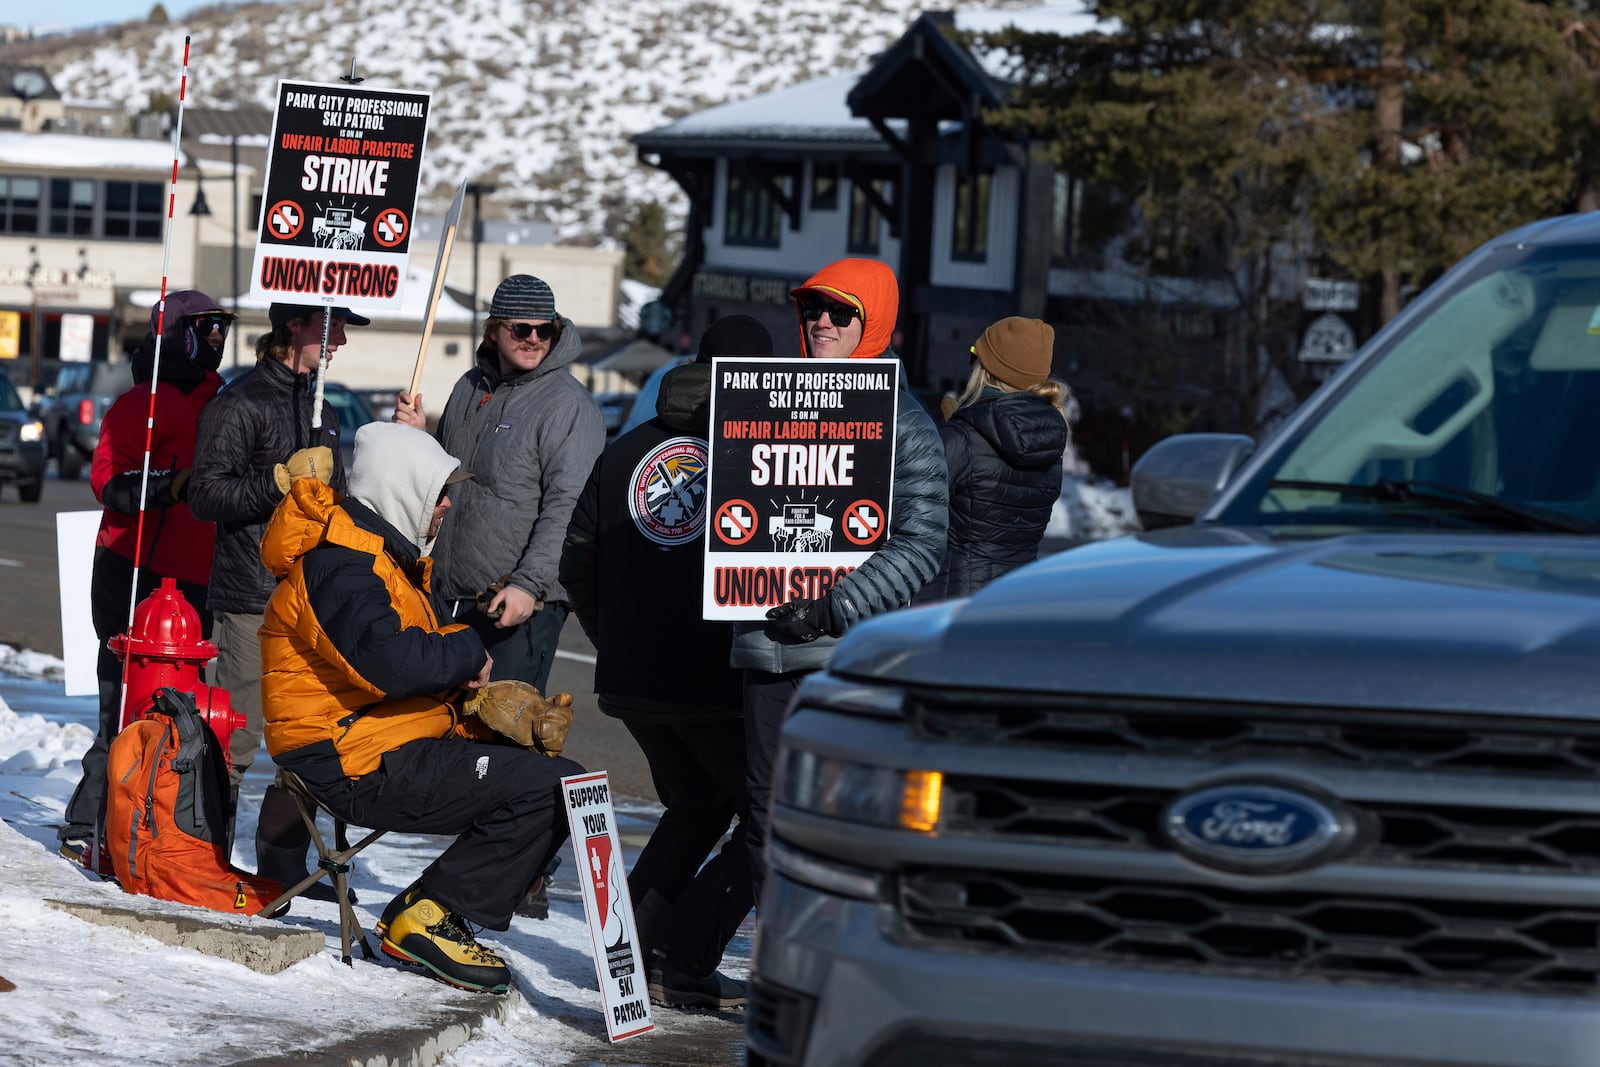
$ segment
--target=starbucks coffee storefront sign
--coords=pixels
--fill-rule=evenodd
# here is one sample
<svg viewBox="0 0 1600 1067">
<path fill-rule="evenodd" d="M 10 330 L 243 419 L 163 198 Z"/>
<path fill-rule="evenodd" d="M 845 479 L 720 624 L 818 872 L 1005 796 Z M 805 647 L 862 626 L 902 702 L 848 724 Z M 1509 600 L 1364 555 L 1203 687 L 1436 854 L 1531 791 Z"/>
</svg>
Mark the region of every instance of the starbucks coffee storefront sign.
<svg viewBox="0 0 1600 1067">
<path fill-rule="evenodd" d="M 789 290 L 801 284 L 803 280 L 735 273 L 702 271 L 695 275 L 693 293 L 696 298 L 735 301 L 758 304 L 785 305 L 789 303 Z"/>
</svg>

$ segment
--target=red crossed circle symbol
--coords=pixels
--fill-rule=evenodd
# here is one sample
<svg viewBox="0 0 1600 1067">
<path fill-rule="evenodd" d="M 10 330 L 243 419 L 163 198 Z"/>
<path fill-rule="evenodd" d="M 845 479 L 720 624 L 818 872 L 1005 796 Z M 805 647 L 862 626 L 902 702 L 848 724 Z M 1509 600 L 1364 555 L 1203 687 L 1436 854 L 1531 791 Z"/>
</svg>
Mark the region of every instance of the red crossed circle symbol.
<svg viewBox="0 0 1600 1067">
<path fill-rule="evenodd" d="M 387 208 L 379 213 L 372 228 L 374 239 L 381 245 L 387 248 L 392 248 L 400 244 L 407 234 L 408 226 L 406 215 L 397 208 Z"/>
<path fill-rule="evenodd" d="M 274 203 L 268 215 L 268 229 L 271 236 L 281 240 L 291 240 L 297 236 L 304 224 L 304 213 L 298 204 L 290 199 Z"/>
<path fill-rule="evenodd" d="M 846 509 L 843 526 L 843 531 L 847 539 L 858 545 L 866 545 L 878 539 L 883 531 L 883 512 L 881 506 L 875 501 L 863 499 L 853 503 Z"/>
<path fill-rule="evenodd" d="M 745 500 L 735 499 L 723 504 L 716 513 L 714 527 L 716 534 L 721 540 L 730 545 L 742 545 L 748 543 L 754 535 L 756 527 L 756 517 L 754 508 Z"/>
</svg>

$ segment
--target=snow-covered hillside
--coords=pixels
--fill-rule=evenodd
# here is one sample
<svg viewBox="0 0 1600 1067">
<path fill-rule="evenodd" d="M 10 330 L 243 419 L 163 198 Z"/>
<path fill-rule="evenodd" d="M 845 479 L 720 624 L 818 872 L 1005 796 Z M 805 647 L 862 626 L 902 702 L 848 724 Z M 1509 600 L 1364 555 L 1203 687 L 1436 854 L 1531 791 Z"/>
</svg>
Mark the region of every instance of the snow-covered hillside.
<svg viewBox="0 0 1600 1067">
<path fill-rule="evenodd" d="M 427 4 L 379 0 L 307 0 L 303 3 L 219 5 L 163 27 L 130 24 L 102 37 L 102 43 L 31 57 L 49 67 L 65 97 L 118 101 L 136 111 L 156 92 L 176 98 L 183 37 L 191 34 L 190 100 L 209 107 L 244 100 L 272 107 L 279 78 L 332 82 L 348 71 L 353 56 L 368 85 L 430 90 L 436 95 L 424 179 L 426 208 L 440 210 L 464 175 L 500 184 L 495 198 L 516 217 L 548 219 L 566 240 L 610 236 L 629 203 L 658 198 L 681 216 L 681 197 L 669 178 L 637 161 L 628 137 L 711 105 L 860 67 L 905 31 L 927 0 L 864 0 L 848 5 L 810 0 L 436 0 Z M 991 0 L 984 7 L 1017 7 L 1019 2 Z"/>
</svg>

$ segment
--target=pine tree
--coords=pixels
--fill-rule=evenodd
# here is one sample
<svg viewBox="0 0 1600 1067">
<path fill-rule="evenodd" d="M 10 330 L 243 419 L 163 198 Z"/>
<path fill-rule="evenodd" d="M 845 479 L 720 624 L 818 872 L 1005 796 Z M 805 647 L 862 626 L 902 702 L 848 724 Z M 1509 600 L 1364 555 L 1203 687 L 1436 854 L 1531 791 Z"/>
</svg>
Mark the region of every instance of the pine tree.
<svg viewBox="0 0 1600 1067">
<path fill-rule="evenodd" d="M 1012 31 L 986 40 L 1014 55 L 1019 92 L 995 122 L 1044 140 L 1057 166 L 1119 192 L 1129 205 L 1123 258 L 1152 277 L 1177 276 L 1232 287 L 1237 308 L 1228 342 L 1228 378 L 1212 385 L 1231 399 L 1236 427 L 1250 428 L 1271 378 L 1291 366 L 1294 341 L 1283 314 L 1305 265 L 1339 268 L 1368 283 L 1380 322 L 1398 312 L 1403 286 L 1420 286 L 1475 245 L 1514 225 L 1563 210 L 1581 183 L 1574 169 L 1579 138 L 1596 138 L 1583 118 L 1600 60 L 1600 37 L 1587 53 L 1562 34 L 1569 20 L 1554 6 L 1520 0 L 1101 0 L 1096 6 L 1107 32 L 1068 38 Z"/>
<path fill-rule="evenodd" d="M 164 25 L 168 24 L 170 20 L 164 4 L 158 1 L 153 6 L 147 16 L 147 22 L 152 25 Z"/>
<path fill-rule="evenodd" d="M 666 209 L 659 201 L 652 199 L 631 206 L 620 228 L 620 238 L 624 245 L 626 255 L 624 268 L 626 277 L 658 287 L 664 285 L 671 275 L 677 256 L 678 239 L 670 230 Z"/>
</svg>

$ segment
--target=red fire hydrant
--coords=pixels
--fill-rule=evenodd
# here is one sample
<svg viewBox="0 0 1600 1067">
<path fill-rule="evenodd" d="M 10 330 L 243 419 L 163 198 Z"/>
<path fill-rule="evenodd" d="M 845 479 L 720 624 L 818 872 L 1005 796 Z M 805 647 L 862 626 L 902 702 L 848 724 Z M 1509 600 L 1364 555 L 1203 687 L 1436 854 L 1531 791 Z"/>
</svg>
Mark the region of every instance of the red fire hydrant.
<svg viewBox="0 0 1600 1067">
<path fill-rule="evenodd" d="M 245 726 L 245 715 L 232 709 L 228 691 L 204 684 L 199 670 L 219 652 L 216 646 L 203 638 L 199 616 L 170 578 L 164 578 L 160 586 L 136 606 L 131 630 L 108 639 L 108 648 L 123 659 L 125 682 L 119 731 L 150 712 L 156 690 L 166 687 L 193 695 L 198 712 L 208 724 L 231 770 L 230 739 L 234 730 Z M 101 876 L 112 877 L 115 873 L 103 827 L 97 827 L 93 840 L 83 854 L 83 865 Z"/>
<path fill-rule="evenodd" d="M 153 705 L 153 694 L 163 686 L 194 695 L 198 712 L 208 723 L 231 770 L 229 748 L 232 731 L 245 725 L 245 715 L 232 709 L 228 690 L 208 686 L 201 679 L 199 670 L 217 654 L 217 646 L 203 638 L 198 614 L 185 599 L 172 578 L 164 578 L 160 586 L 136 607 L 131 631 L 109 638 L 108 647 L 125 660 L 125 681 L 120 729 L 145 716 Z"/>
</svg>

